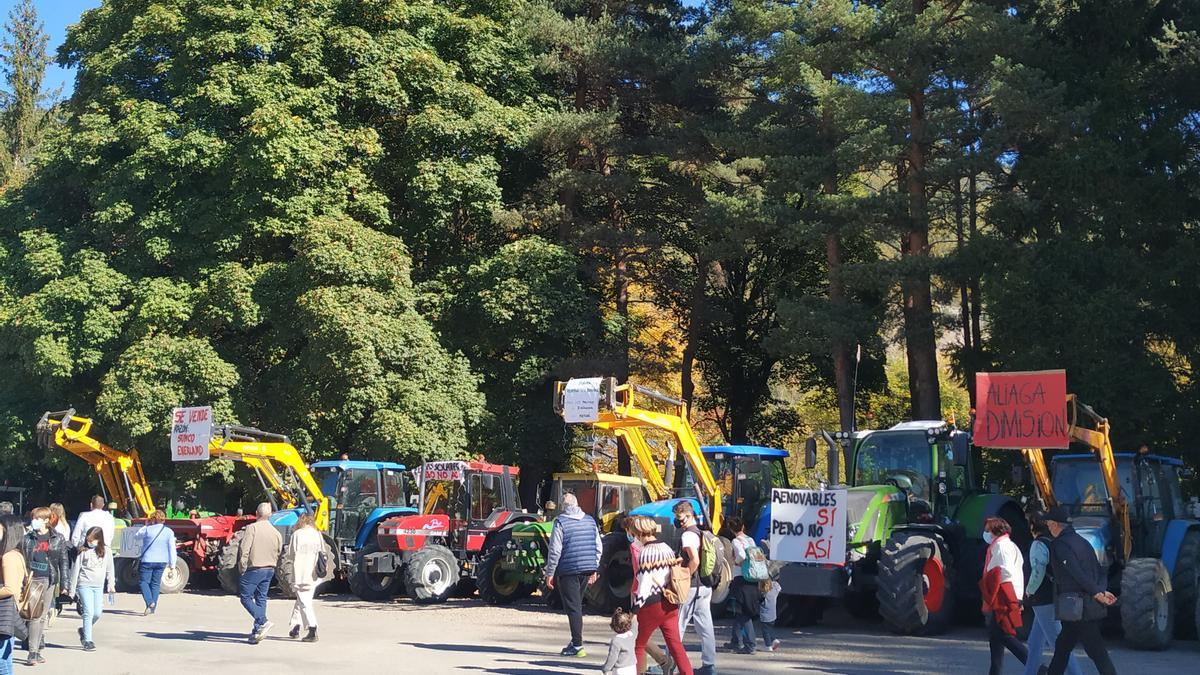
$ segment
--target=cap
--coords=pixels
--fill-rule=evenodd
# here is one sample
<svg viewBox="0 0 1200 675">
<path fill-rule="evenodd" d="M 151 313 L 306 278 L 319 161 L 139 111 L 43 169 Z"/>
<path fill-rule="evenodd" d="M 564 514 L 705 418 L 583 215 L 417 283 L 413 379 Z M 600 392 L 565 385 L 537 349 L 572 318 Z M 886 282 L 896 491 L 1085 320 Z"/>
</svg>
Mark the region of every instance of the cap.
<svg viewBox="0 0 1200 675">
<path fill-rule="evenodd" d="M 1045 513 L 1044 520 L 1049 521 L 1053 521 L 1062 524 L 1069 524 L 1071 520 L 1069 509 L 1065 506 L 1061 505 L 1057 505 L 1048 509 Z"/>
</svg>

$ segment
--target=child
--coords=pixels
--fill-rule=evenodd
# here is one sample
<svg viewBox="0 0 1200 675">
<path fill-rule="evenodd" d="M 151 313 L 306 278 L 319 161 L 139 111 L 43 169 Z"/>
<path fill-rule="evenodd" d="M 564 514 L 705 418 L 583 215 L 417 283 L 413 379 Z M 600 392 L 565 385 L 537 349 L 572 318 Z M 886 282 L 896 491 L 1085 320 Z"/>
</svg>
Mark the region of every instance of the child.
<svg viewBox="0 0 1200 675">
<path fill-rule="evenodd" d="M 781 591 L 781 586 L 777 580 L 778 572 L 773 571 L 769 580 L 760 583 L 762 602 L 759 616 L 761 631 L 767 651 L 772 652 L 777 652 L 781 644 L 779 640 L 774 637 L 774 626 L 777 616 L 776 610 L 778 597 Z"/>
<path fill-rule="evenodd" d="M 634 619 L 634 614 L 625 612 L 618 608 L 614 612 L 611 622 L 612 629 L 616 634 L 610 643 L 608 657 L 602 667 L 602 675 L 637 675 L 637 661 L 635 651 L 635 638 L 632 630 Z"/>
</svg>

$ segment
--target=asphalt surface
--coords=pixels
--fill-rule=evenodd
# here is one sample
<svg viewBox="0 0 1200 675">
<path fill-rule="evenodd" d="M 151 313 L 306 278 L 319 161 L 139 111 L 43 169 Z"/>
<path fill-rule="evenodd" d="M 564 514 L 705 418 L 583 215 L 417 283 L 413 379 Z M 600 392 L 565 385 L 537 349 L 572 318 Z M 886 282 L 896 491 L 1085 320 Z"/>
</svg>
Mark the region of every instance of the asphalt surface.
<svg viewBox="0 0 1200 675">
<path fill-rule="evenodd" d="M 325 595 L 318 597 L 319 643 L 309 644 L 292 641 L 286 635 L 292 601 L 272 598 L 268 612 L 276 625 L 263 643 L 251 646 L 245 639 L 252 623 L 236 598 L 213 591 L 163 596 L 155 616 L 142 617 L 140 596 L 119 593 L 116 607 L 107 612 L 96 628 L 97 652 L 83 653 L 75 633 L 81 621 L 70 609 L 55 621 L 47 636 L 46 663 L 33 669 L 18 665 L 15 672 L 74 673 L 144 673 L 158 675 L 174 672 L 233 673 L 281 672 L 286 673 L 490 673 L 510 675 L 543 675 L 599 672 L 610 633 L 605 617 L 587 616 L 585 630 L 587 657 L 567 659 L 557 653 L 568 640 L 565 618 L 533 602 L 505 608 L 489 607 L 476 600 L 456 600 L 441 606 L 417 606 L 403 599 L 387 603 L 367 603 L 345 595 Z M 906 638 L 891 636 L 877 624 L 861 624 L 834 610 L 819 627 L 781 631 L 784 647 L 779 653 L 748 656 L 720 653 L 717 666 L 721 675 L 761 673 L 838 673 L 872 675 L 883 673 L 986 673 L 987 645 L 982 628 L 962 627 L 937 638 Z M 1117 642 L 1112 651 L 1119 672 L 1141 675 L 1200 673 L 1200 642 L 1176 642 L 1170 651 L 1154 653 L 1132 651 Z M 688 649 L 698 663 L 698 646 L 693 633 L 688 632 Z M 1021 673 L 1018 664 L 1009 656 L 1005 673 Z M 720 642 L 728 640 L 728 625 L 717 628 Z M 26 655 L 19 650 L 14 655 L 20 664 Z M 1088 661 L 1084 672 L 1095 673 Z"/>
</svg>

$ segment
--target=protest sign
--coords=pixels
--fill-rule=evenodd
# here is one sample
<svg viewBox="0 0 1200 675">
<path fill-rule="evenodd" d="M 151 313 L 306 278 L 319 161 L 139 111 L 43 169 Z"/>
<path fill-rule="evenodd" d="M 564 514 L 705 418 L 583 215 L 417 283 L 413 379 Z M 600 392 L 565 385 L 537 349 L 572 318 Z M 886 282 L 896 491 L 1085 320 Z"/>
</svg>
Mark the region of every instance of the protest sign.
<svg viewBox="0 0 1200 675">
<path fill-rule="evenodd" d="M 457 481 L 461 482 L 465 479 L 466 465 L 464 462 L 452 461 L 445 461 L 441 462 L 430 462 L 425 464 L 423 470 L 423 479 L 426 481 Z"/>
<path fill-rule="evenodd" d="M 564 421 L 568 423 L 581 423 L 594 422 L 599 419 L 599 407 L 602 378 L 578 378 L 569 380 L 564 390 L 563 413 Z"/>
<path fill-rule="evenodd" d="M 847 496 L 847 490 L 798 490 L 773 488 L 771 502 L 770 552 L 773 560 L 791 562 L 845 565 L 847 528 L 845 507 Z"/>
<path fill-rule="evenodd" d="M 202 407 L 183 407 L 174 409 L 172 415 L 171 451 L 173 461 L 196 461 L 209 459 L 209 444 L 211 439 L 213 419 L 211 406 Z"/>
<path fill-rule="evenodd" d="M 973 434 L 973 443 L 980 447 L 1017 449 L 1026 448 L 1069 448 L 1069 427 L 1066 408 L 1066 370 L 1044 371 L 1000 373 L 978 373 L 976 377 L 976 395 L 977 409 Z"/>
</svg>

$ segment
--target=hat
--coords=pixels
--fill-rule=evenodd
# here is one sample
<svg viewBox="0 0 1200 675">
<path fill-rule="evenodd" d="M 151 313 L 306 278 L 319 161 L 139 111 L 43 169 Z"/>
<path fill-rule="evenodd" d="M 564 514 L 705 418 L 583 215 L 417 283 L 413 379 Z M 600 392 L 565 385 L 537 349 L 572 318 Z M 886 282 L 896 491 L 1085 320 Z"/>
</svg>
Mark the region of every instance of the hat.
<svg viewBox="0 0 1200 675">
<path fill-rule="evenodd" d="M 1071 521 L 1069 509 L 1065 506 L 1061 505 L 1057 505 L 1050 508 L 1044 513 L 1044 521 L 1053 521 L 1062 524 L 1069 524 Z"/>
</svg>

